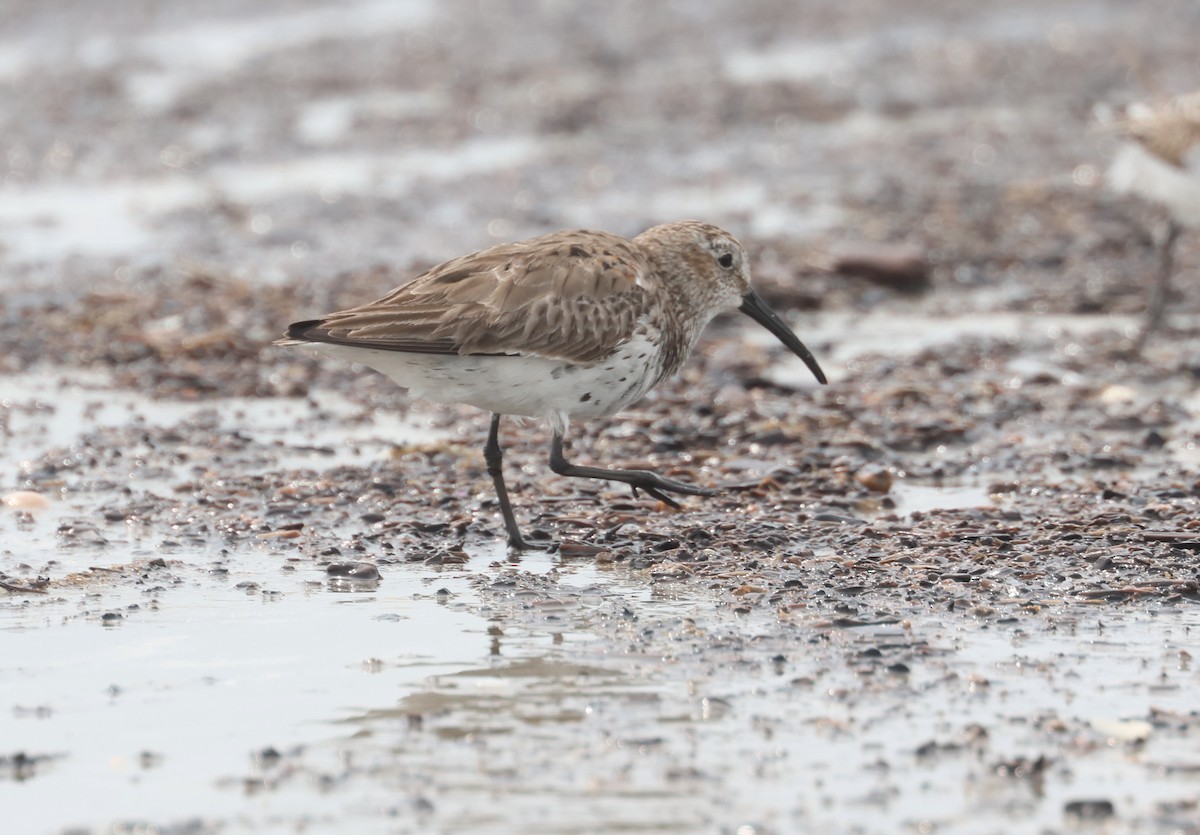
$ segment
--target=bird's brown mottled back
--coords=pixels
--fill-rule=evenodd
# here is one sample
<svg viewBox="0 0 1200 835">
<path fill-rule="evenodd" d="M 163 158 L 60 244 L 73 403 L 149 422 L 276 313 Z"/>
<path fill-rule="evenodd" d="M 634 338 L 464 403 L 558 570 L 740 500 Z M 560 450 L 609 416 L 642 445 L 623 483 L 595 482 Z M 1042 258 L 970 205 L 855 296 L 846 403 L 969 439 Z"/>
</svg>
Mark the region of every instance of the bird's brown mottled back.
<svg viewBox="0 0 1200 835">
<path fill-rule="evenodd" d="M 1147 108 L 1144 112 L 1133 115 L 1123 123 L 1123 127 L 1151 153 L 1168 163 L 1178 168 L 1184 167 L 1186 157 L 1193 148 L 1200 144 L 1200 91 L 1174 98 L 1159 106 Z"/>
<path fill-rule="evenodd" d="M 583 363 L 599 360 L 630 337 L 646 299 L 646 289 L 652 281 L 644 254 L 627 239 L 606 233 L 579 230 L 555 233 L 517 243 L 500 245 L 445 262 L 374 302 L 330 315 L 310 326 L 301 336 L 308 339 L 368 348 L 422 353 L 534 355 Z"/>
</svg>

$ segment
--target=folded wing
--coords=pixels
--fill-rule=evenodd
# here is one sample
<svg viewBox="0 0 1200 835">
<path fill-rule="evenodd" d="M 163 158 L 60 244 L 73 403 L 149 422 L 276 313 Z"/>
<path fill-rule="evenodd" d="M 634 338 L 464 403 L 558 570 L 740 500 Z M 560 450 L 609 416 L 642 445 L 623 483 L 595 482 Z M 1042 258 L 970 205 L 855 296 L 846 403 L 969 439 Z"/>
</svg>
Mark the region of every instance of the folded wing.
<svg viewBox="0 0 1200 835">
<path fill-rule="evenodd" d="M 497 354 L 530 355 L 586 363 L 601 359 L 630 337 L 645 307 L 649 269 L 640 250 L 628 240 L 608 233 L 576 231 L 557 233 L 517 243 L 498 246 L 443 263 L 374 302 L 314 320 L 292 324 L 283 343 L 323 342 L 388 351 L 445 354 Z"/>
</svg>

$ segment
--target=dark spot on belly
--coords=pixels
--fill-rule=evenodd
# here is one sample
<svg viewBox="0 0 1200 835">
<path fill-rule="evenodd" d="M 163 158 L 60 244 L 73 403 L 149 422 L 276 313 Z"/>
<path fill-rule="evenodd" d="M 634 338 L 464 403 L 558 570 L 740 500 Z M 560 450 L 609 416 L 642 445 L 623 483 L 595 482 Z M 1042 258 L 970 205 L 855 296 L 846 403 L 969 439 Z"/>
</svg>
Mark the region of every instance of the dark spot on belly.
<svg viewBox="0 0 1200 835">
<path fill-rule="evenodd" d="M 562 366 L 560 366 L 552 369 L 550 373 L 551 378 L 555 380 L 560 378 L 564 370 Z"/>
<path fill-rule="evenodd" d="M 591 393 L 586 393 L 580 398 L 579 402 L 584 403 L 589 401 L 592 397 Z"/>
</svg>

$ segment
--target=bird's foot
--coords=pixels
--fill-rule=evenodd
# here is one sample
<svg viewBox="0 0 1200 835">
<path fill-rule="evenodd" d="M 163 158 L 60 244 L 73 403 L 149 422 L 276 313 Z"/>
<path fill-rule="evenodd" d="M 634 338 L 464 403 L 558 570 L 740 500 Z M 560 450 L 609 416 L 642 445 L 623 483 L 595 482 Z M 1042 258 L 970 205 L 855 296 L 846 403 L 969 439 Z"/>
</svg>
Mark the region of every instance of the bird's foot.
<svg viewBox="0 0 1200 835">
<path fill-rule="evenodd" d="M 669 491 L 680 494 L 704 497 L 716 496 L 720 491 L 716 489 L 687 484 L 662 477 L 652 473 L 645 473 L 644 477 L 629 482 L 632 493 L 636 498 L 639 489 L 656 499 L 675 509 L 681 509 L 681 504 L 663 491 Z"/>
</svg>

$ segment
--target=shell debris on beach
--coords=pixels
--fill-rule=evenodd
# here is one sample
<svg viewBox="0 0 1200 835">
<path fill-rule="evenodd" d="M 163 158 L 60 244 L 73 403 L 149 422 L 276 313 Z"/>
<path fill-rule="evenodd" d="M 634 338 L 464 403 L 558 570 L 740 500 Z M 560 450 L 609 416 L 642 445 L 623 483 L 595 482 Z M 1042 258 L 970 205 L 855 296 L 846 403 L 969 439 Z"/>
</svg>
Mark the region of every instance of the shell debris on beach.
<svg viewBox="0 0 1200 835">
<path fill-rule="evenodd" d="M 1162 249 L 1170 201 L 1116 192 L 1113 165 L 1138 138 L 1127 103 L 1164 104 L 1199 88 L 1200 10 L 1178 0 L 1019 2 L 589 4 L 272 0 L 252 5 L 10 0 L 0 23 L 0 622 L 4 636 L 0 760 L 6 831 L 35 833 L 652 832 L 1196 832 L 1196 631 L 1200 624 L 1200 236 L 1185 230 Z M 574 230 L 601 230 L 622 240 L 689 217 L 722 230 L 698 275 L 751 277 L 713 304 L 689 295 L 669 308 L 704 312 L 670 357 L 655 355 L 643 380 L 521 392 L 571 421 L 554 468 L 556 418 L 503 421 L 503 473 L 518 534 L 535 548 L 515 550 L 484 449 L 493 418 L 431 382 L 421 400 L 356 356 L 348 362 L 271 344 L 293 323 L 327 321 L 301 332 L 342 339 L 335 316 L 447 272 L 454 259 Z M 459 373 L 514 333 L 541 349 L 564 334 L 513 318 L 467 335 L 448 328 Z M 575 256 L 617 295 L 651 279 L 636 257 Z M 709 495 L 638 491 L 606 478 L 574 478 L 571 466 L 643 471 Z M 1160 324 L 1137 346 L 1166 250 L 1173 275 Z M 772 326 L 768 309 L 817 361 L 827 386 Z M 471 399 L 521 414 L 522 404 L 473 384 Z M 636 343 L 597 339 L 597 358 Z M 589 286 L 567 270 L 551 286 Z M 746 285 L 761 299 L 746 318 Z"/>
</svg>

